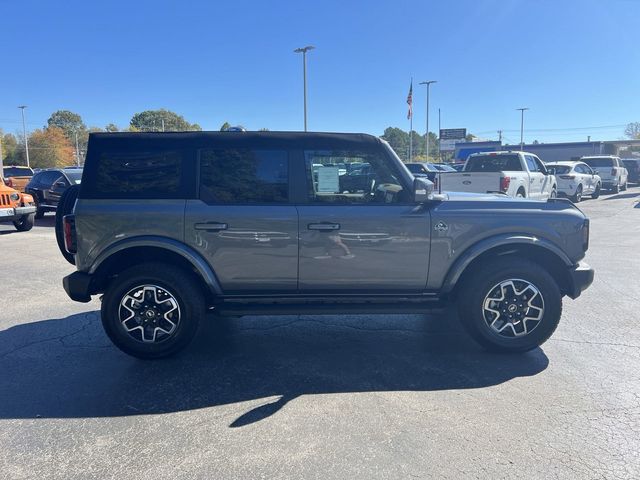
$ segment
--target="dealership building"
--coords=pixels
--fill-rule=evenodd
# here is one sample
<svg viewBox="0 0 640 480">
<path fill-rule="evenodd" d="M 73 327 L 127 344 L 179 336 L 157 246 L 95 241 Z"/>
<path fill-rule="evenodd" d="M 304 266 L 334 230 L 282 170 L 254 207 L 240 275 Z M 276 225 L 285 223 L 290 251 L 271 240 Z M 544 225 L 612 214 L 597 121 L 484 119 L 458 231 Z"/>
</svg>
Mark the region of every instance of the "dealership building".
<svg viewBox="0 0 640 480">
<path fill-rule="evenodd" d="M 632 156 L 624 152 L 630 147 L 640 147 L 640 140 L 616 140 L 610 141 L 568 142 L 564 143 L 543 143 L 525 144 L 523 150 L 535 154 L 544 162 L 578 160 L 583 156 L 596 155 Z M 499 141 L 481 141 L 479 142 L 461 142 L 455 144 L 454 161 L 465 161 L 470 154 L 489 151 L 516 151 L 521 149 L 519 144 L 513 145 L 503 144 Z"/>
</svg>

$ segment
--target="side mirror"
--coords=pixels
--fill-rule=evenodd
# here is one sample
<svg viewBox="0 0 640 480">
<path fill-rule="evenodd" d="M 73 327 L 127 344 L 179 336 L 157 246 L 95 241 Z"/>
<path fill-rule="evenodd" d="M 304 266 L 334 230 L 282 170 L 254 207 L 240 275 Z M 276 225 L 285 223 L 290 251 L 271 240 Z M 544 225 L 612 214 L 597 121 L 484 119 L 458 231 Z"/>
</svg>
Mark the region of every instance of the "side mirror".
<svg viewBox="0 0 640 480">
<path fill-rule="evenodd" d="M 54 186 L 59 187 L 66 187 L 66 185 L 64 181 L 57 181 L 59 182 L 55 182 Z"/>
<path fill-rule="evenodd" d="M 422 177 L 415 177 L 413 187 L 414 199 L 415 203 L 423 203 L 432 200 L 434 191 L 434 184 L 426 178 Z"/>
<path fill-rule="evenodd" d="M 593 173 L 593 175 L 599 175 L 599 171 L 598 170 L 594 170 Z"/>
</svg>

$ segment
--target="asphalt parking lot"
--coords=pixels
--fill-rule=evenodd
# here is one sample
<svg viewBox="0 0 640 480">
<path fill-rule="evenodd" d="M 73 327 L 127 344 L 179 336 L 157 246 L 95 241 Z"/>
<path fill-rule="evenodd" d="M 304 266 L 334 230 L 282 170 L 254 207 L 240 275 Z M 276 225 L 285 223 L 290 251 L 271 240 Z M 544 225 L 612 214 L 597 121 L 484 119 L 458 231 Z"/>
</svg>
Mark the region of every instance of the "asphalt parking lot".
<svg viewBox="0 0 640 480">
<path fill-rule="evenodd" d="M 640 478 L 640 187 L 583 202 L 579 206 L 591 219 L 591 246 L 586 259 L 596 270 L 595 284 L 576 300 L 565 299 L 564 316 L 556 333 L 541 349 L 515 356 L 487 354 L 466 338 L 452 312 L 434 315 L 248 317 L 208 326 L 188 353 L 165 361 L 145 362 L 129 358 L 111 345 L 99 324 L 99 300 L 84 305 L 69 301 L 61 287 L 61 278 L 73 270 L 57 251 L 50 214 L 30 232 L 17 233 L 11 225 L 0 224 L 0 473 L 2 478 L 129 478 L 152 479 L 197 478 L 586 478 Z"/>
</svg>

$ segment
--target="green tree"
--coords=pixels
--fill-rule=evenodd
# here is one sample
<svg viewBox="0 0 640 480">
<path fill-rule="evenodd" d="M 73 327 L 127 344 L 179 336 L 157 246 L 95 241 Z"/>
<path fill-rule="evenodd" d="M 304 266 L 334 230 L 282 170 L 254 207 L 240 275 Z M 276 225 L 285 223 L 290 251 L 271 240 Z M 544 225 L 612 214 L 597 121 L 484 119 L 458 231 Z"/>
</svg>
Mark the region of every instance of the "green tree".
<svg viewBox="0 0 640 480">
<path fill-rule="evenodd" d="M 408 133 L 399 128 L 393 127 L 387 127 L 384 131 L 382 138 L 389 143 L 392 148 L 401 159 L 408 160 L 409 138 Z"/>
<path fill-rule="evenodd" d="M 105 126 L 105 131 L 108 132 L 118 132 L 119 130 L 118 126 L 112 123 L 110 123 Z"/>
<path fill-rule="evenodd" d="M 73 143 L 75 142 L 75 134 L 77 133 L 79 137 L 84 137 L 86 132 L 86 127 L 80 115 L 67 110 L 59 110 L 53 113 L 52 113 L 47 122 L 47 127 L 56 127 L 62 129 L 68 140 Z"/>
<path fill-rule="evenodd" d="M 134 114 L 130 122 L 130 126 L 142 132 L 159 131 L 163 131 L 163 126 L 165 131 L 198 131 L 202 130 L 198 124 L 194 123 L 190 123 L 182 116 L 174 112 L 163 109 L 158 110 L 149 110 Z"/>
<path fill-rule="evenodd" d="M 625 129 L 625 135 L 631 139 L 640 139 L 640 122 L 632 122 L 627 125 Z"/>
<path fill-rule="evenodd" d="M 231 125 L 227 122 L 225 121 L 220 128 L 220 131 L 226 131 Z"/>
<path fill-rule="evenodd" d="M 18 144 L 18 140 L 15 135 L 10 133 L 4 134 L 0 131 L 0 137 L 2 144 L 2 158 L 4 165 L 17 164 L 18 159 L 17 154 L 20 147 Z"/>
</svg>

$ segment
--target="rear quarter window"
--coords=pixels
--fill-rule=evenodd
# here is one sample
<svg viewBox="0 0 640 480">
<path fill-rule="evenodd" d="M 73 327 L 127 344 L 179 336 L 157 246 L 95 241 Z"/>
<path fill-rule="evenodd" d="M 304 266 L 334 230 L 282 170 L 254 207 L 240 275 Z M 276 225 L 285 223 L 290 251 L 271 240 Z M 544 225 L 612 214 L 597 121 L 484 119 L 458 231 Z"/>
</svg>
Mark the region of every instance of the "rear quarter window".
<svg viewBox="0 0 640 480">
<path fill-rule="evenodd" d="M 90 171 L 85 173 L 81 190 L 81 198 L 145 198 L 149 199 L 182 198 L 189 196 L 189 189 L 185 181 L 185 153 L 180 150 L 145 151 L 102 152 L 93 160 Z"/>
</svg>

